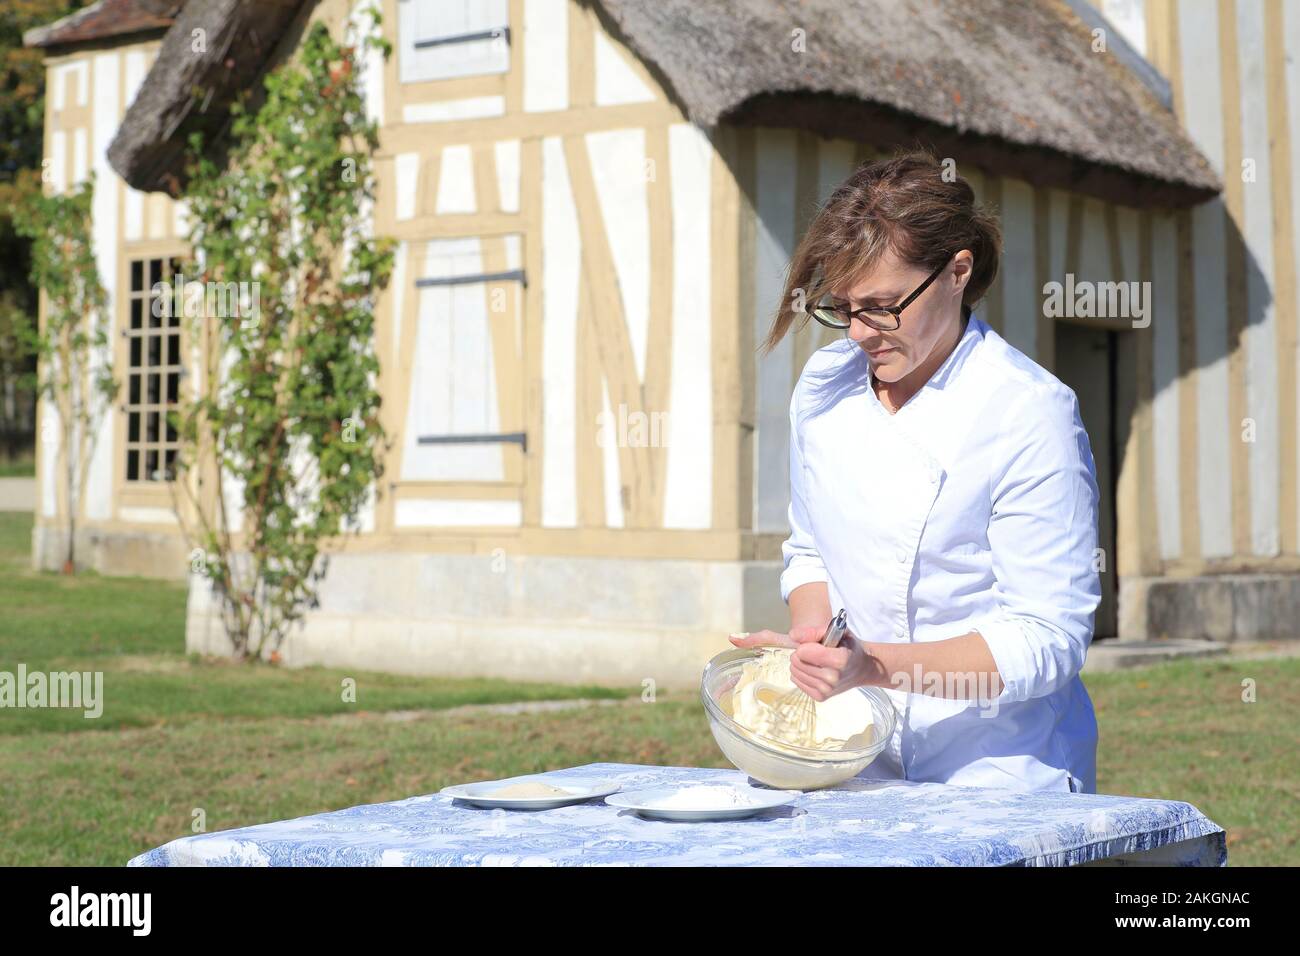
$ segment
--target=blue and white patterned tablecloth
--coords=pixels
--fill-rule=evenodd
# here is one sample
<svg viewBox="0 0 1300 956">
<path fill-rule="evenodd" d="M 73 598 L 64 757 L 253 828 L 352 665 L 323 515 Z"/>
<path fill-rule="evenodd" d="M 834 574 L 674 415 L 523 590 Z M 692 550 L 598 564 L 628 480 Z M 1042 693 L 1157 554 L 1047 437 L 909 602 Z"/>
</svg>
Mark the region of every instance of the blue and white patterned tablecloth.
<svg viewBox="0 0 1300 956">
<path fill-rule="evenodd" d="M 1068 865 L 1098 862 L 1223 866 L 1227 860 L 1225 832 L 1187 802 L 1063 792 L 1023 792 L 856 778 L 834 789 L 804 793 L 797 802 L 742 821 L 694 823 L 650 821 L 597 800 L 546 811 L 485 810 L 436 794 L 178 839 L 129 860 L 130 866 L 593 865 L 893 865 L 905 866 Z M 628 790 L 662 786 L 749 782 L 741 771 L 596 763 L 547 773 L 557 781 L 614 777 Z"/>
</svg>

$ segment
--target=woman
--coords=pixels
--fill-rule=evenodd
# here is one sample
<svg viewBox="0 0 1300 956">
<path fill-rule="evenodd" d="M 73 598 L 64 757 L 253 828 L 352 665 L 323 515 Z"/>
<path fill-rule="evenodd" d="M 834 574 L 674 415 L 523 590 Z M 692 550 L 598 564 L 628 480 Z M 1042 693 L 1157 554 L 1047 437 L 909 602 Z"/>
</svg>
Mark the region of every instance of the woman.
<svg viewBox="0 0 1300 956">
<path fill-rule="evenodd" d="M 1009 344 L 971 312 L 997 274 L 1001 240 L 997 221 L 975 205 L 973 190 L 926 153 L 912 153 L 861 167 L 829 197 L 795 252 L 782 306 L 765 344 L 769 352 L 802 316 L 804 301 L 820 323 L 844 330 L 847 337 L 814 353 L 800 377 L 791 400 L 791 500 L 780 590 L 791 611 L 791 631 L 732 635 L 733 644 L 796 644 L 790 667 L 794 683 L 818 701 L 861 685 L 885 687 L 901 717 L 889 745 L 862 776 L 1002 788 L 1094 792 L 1097 730 L 1092 704 L 1079 675 L 1089 645 L 1101 588 L 1096 564 L 1098 496 L 1093 459 L 1073 391 Z M 840 607 L 846 608 L 851 635 L 836 649 L 819 645 L 827 624 Z"/>
</svg>

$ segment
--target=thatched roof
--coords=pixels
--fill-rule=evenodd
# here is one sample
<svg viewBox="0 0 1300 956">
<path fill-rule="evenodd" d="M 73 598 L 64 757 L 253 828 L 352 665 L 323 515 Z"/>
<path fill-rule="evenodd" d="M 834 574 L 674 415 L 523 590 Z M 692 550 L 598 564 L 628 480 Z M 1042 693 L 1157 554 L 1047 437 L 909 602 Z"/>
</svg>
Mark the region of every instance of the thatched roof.
<svg viewBox="0 0 1300 956">
<path fill-rule="evenodd" d="M 186 151 L 191 133 L 202 132 L 207 143 L 218 139 L 229 123 L 228 107 L 240 92 L 254 85 L 269 66 L 303 6 L 303 0 L 189 0 L 164 38 L 159 54 L 108 149 L 109 162 L 134 188 L 178 194 L 183 183 Z M 192 38 L 199 29 L 206 38 L 203 50 L 195 51 Z"/>
<path fill-rule="evenodd" d="M 134 34 L 158 33 L 170 27 L 176 14 L 183 5 L 184 0 L 99 0 L 53 23 L 26 31 L 23 38 L 24 46 L 50 49 L 80 43 L 117 39 Z"/>
<path fill-rule="evenodd" d="M 693 121 L 708 128 L 720 123 L 800 128 L 880 145 L 925 143 L 940 152 L 1008 175 L 1139 205 L 1190 205 L 1220 191 L 1218 179 L 1156 92 L 1139 76 L 1117 30 L 1108 31 L 1109 53 L 1093 53 L 1091 28 L 1062 0 L 605 0 L 594 0 L 600 17 L 638 54 Z M 163 50 L 109 150 L 110 163 L 137 189 L 179 189 L 185 141 L 193 128 L 219 133 L 231 98 L 258 78 L 271 62 L 276 41 L 308 0 L 189 0 L 164 40 Z M 219 39 L 203 55 L 189 52 L 189 34 L 200 26 Z M 794 51 L 795 30 L 803 30 L 804 53 Z"/>
<path fill-rule="evenodd" d="M 599 0 L 631 48 L 653 65 L 695 122 L 707 126 L 720 122 L 803 127 L 828 135 L 878 142 L 929 140 L 942 151 L 1010 174 L 1137 203 L 1188 204 L 1208 198 L 1221 188 L 1215 173 L 1156 95 L 1114 56 L 1122 41 L 1118 30 L 1107 30 L 1109 53 L 1093 53 L 1091 29 L 1061 0 L 737 0 Z M 803 30 L 806 53 L 792 51 L 795 29 Z"/>
</svg>

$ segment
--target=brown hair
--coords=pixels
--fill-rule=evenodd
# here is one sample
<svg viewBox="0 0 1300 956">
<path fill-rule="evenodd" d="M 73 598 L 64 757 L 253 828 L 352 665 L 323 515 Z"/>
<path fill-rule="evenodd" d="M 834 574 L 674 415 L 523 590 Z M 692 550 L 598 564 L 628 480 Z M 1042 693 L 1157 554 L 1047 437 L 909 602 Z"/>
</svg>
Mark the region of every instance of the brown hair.
<svg viewBox="0 0 1300 956">
<path fill-rule="evenodd" d="M 805 305 L 816 303 L 826 294 L 842 290 L 872 268 L 890 248 L 903 261 L 934 270 L 959 250 L 970 249 L 975 263 L 963 294 L 963 310 L 966 314 L 984 295 L 996 276 L 1001 252 L 1001 230 L 995 215 L 976 203 L 972 186 L 960 175 L 945 178 L 945 166 L 929 151 L 917 150 L 862 165 L 834 191 L 817 214 L 794 252 L 778 313 L 762 346 L 765 352 L 775 347 L 801 315 L 805 324 L 809 318 Z"/>
</svg>

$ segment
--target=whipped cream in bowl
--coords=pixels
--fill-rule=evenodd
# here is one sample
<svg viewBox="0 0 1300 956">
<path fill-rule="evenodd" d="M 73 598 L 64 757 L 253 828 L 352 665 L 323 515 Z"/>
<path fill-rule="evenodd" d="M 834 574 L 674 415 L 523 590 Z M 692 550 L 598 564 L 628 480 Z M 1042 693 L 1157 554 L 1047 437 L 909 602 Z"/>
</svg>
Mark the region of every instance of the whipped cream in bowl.
<svg viewBox="0 0 1300 956">
<path fill-rule="evenodd" d="M 738 678 L 723 709 L 734 721 L 751 734 L 778 748 L 802 756 L 805 751 L 855 751 L 869 748 L 872 742 L 875 717 L 869 700 L 863 695 L 850 692 L 836 695 L 824 701 L 802 700 L 803 704 L 811 707 L 812 720 L 805 726 L 791 722 L 790 694 L 803 695 L 790 677 L 791 648 L 761 648 L 758 656 L 741 664 Z"/>
<path fill-rule="evenodd" d="M 730 762 L 759 782 L 783 789 L 810 790 L 833 786 L 858 774 L 884 750 L 894 730 L 898 716 L 887 694 L 879 688 L 856 688 L 814 704 L 814 719 L 809 729 L 791 726 L 778 702 L 783 694 L 797 690 L 789 674 L 790 648 L 746 648 L 723 651 L 708 662 L 701 679 L 701 698 L 716 742 Z"/>
</svg>

